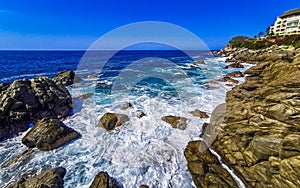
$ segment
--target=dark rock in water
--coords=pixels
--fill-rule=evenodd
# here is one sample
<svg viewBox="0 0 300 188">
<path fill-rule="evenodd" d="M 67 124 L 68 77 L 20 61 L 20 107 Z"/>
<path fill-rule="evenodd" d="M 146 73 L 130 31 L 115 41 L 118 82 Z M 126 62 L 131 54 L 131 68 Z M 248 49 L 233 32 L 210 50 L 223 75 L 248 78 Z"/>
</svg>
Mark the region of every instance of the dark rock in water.
<svg viewBox="0 0 300 188">
<path fill-rule="evenodd" d="M 149 188 L 149 186 L 145 185 L 140 185 L 140 188 Z"/>
<path fill-rule="evenodd" d="M 239 82 L 239 81 L 232 78 L 228 76 L 227 76 L 223 77 L 223 78 L 218 80 L 218 81 L 225 82 L 230 82 L 234 84 L 238 84 Z"/>
<path fill-rule="evenodd" d="M 226 77 L 237 78 L 244 77 L 244 74 L 242 72 L 238 71 L 236 71 L 226 74 L 225 78 Z"/>
<path fill-rule="evenodd" d="M 201 111 L 197 109 L 195 110 L 190 112 L 193 116 L 201 118 L 209 118 L 209 117 L 206 113 L 206 112 Z"/>
<path fill-rule="evenodd" d="M 48 170 L 46 170 L 37 175 L 35 175 L 31 177 L 21 177 L 19 180 L 8 185 L 7 188 L 63 188 L 64 186 L 64 181 L 63 179 L 66 173 L 66 169 L 62 167 L 57 167 L 59 168 L 55 168 Z"/>
<path fill-rule="evenodd" d="M 46 77 L 38 77 L 30 80 L 27 79 L 14 81 L 13 83 L 3 86 L 2 85 L 0 96 L 0 141 L 3 140 L 28 129 L 28 124 L 33 123 L 40 119 L 44 117 L 59 118 L 67 117 L 72 109 L 72 100 L 70 94 L 66 88 L 62 85 L 57 85 L 53 80 Z"/>
<path fill-rule="evenodd" d="M 100 126 L 106 129 L 107 130 L 111 130 L 115 129 L 115 128 L 120 126 L 128 121 L 130 121 L 129 120 L 128 116 L 124 114 L 110 113 L 105 113 L 101 118 L 99 122 L 98 121 L 98 126 Z"/>
<path fill-rule="evenodd" d="M 57 119 L 53 119 L 45 118 L 43 119 L 38 121 L 30 131 L 23 137 L 22 142 L 25 145 L 30 148 L 32 148 L 36 147 L 41 150 L 44 151 L 55 149 L 80 136 L 80 134 L 71 128 L 67 127 L 64 123 Z"/>
<path fill-rule="evenodd" d="M 34 150 L 32 149 L 28 149 L 26 150 L 20 154 L 12 158 L 6 162 L 0 167 L 2 168 L 6 168 L 12 166 L 10 165 L 15 165 L 21 163 L 25 163 L 31 159 L 34 155 Z"/>
<path fill-rule="evenodd" d="M 85 93 L 87 94 L 83 94 L 79 96 L 74 98 L 74 99 L 81 100 L 85 100 L 89 98 L 95 94 L 93 93 Z"/>
<path fill-rule="evenodd" d="M 122 107 L 121 109 L 125 110 L 129 108 L 132 108 L 133 106 L 130 102 L 126 102 Z"/>
<path fill-rule="evenodd" d="M 139 112 L 141 113 L 138 113 L 137 117 L 140 118 L 144 117 L 145 116 L 147 115 L 143 112 Z"/>
<path fill-rule="evenodd" d="M 119 185 L 117 181 L 113 178 L 109 176 L 107 172 L 101 172 L 97 174 L 94 179 L 90 187 L 91 188 L 120 188 L 123 187 Z"/>
<path fill-rule="evenodd" d="M 162 120 L 170 124 L 173 128 L 177 128 L 183 130 L 185 130 L 187 126 L 187 118 L 183 117 L 173 116 L 169 115 L 171 116 L 166 116 L 162 117 Z"/>
<path fill-rule="evenodd" d="M 51 79 L 58 85 L 68 86 L 73 84 L 75 76 L 75 73 L 72 71 L 65 71 L 67 70 L 60 72 L 53 78 Z M 78 77 L 76 80 L 78 81 Z"/>
<path fill-rule="evenodd" d="M 235 63 L 228 65 L 224 67 L 224 69 L 237 68 L 244 68 L 244 66 L 240 63 Z"/>
<path fill-rule="evenodd" d="M 199 136 L 201 139 L 205 134 L 207 129 L 209 128 L 207 127 L 211 125 L 208 123 L 204 123 L 202 126 L 202 130 L 200 135 Z"/>
<path fill-rule="evenodd" d="M 91 74 L 93 75 L 88 75 L 87 78 L 90 79 L 94 79 L 98 78 L 99 74 Z"/>
</svg>

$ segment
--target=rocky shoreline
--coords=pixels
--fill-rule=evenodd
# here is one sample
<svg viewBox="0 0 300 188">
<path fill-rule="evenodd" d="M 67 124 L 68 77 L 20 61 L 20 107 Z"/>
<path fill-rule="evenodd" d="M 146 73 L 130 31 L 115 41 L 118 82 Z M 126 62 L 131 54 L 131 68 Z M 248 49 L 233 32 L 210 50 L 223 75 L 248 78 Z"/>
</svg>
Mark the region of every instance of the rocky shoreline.
<svg viewBox="0 0 300 188">
<path fill-rule="evenodd" d="M 246 76 L 245 82 L 235 87 L 227 93 L 226 100 L 226 106 L 221 121 L 211 118 L 211 123 L 205 126 L 200 141 L 190 141 L 185 151 L 185 156 L 188 162 L 188 168 L 197 187 L 238 187 L 237 183 L 223 166 L 216 160 L 216 156 L 210 151 L 212 150 L 220 155 L 223 163 L 227 165 L 236 174 L 246 187 L 299 187 L 300 165 L 300 81 L 300 50 L 289 46 L 279 46 L 275 45 L 268 48 L 260 50 L 238 49 L 233 49 L 228 46 L 224 51 L 218 52 L 218 55 L 223 55 L 228 56 L 227 62 L 232 63 L 240 63 L 244 62 L 256 64 L 245 72 Z"/>
</svg>

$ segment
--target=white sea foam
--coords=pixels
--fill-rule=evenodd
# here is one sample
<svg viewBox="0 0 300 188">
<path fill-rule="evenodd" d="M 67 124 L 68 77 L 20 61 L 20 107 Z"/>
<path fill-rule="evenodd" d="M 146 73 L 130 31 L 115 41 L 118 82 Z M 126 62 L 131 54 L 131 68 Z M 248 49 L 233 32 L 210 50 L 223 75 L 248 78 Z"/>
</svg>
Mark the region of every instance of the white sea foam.
<svg viewBox="0 0 300 188">
<path fill-rule="evenodd" d="M 77 113 L 65 120 L 64 123 L 81 133 L 82 137 L 66 145 L 55 150 L 46 152 L 36 151 L 34 158 L 22 165 L 18 165 L 0 171 L 0 185 L 6 184 L 10 181 L 19 177 L 24 173 L 33 172 L 40 172 L 41 170 L 60 166 L 66 167 L 67 171 L 65 178 L 65 187 L 89 187 L 95 175 L 101 171 L 106 171 L 112 176 L 116 178 L 125 187 L 139 187 L 142 183 L 152 187 L 194 187 L 191 177 L 187 169 L 187 164 L 183 152 L 188 142 L 197 138 L 201 131 L 202 124 L 210 119 L 198 119 L 188 112 L 198 109 L 208 112 L 209 115 L 217 105 L 224 102 L 226 91 L 225 87 L 213 90 L 207 90 L 199 84 L 187 85 L 184 80 L 179 80 L 176 84 L 187 92 L 179 98 L 174 98 L 166 99 L 162 97 L 163 93 L 154 98 L 144 93 L 141 87 L 141 95 L 131 95 L 127 93 L 112 93 L 112 98 L 116 98 L 112 104 L 97 102 L 105 100 L 109 96 L 95 95 L 83 102 Z M 114 130 L 109 132 L 97 126 L 99 119 L 106 112 L 126 113 L 130 119 L 126 124 Z M 25 133 L 19 136 L 0 143 L 0 165 L 15 155 L 27 148 L 21 144 L 21 139 Z M 160 119 L 165 115 L 171 115 L 182 116 L 188 118 L 188 125 L 186 130 L 175 129 Z M 81 87 L 75 87 L 70 90 L 74 97 L 85 93 L 94 92 L 95 80 L 90 81 L 86 80 Z M 212 70 L 220 68 L 220 60 L 216 58 L 208 59 L 208 65 Z M 131 102 L 133 107 L 126 110 L 119 108 L 127 102 Z M 147 115 L 140 119 L 136 117 L 138 112 L 143 112 Z"/>
</svg>

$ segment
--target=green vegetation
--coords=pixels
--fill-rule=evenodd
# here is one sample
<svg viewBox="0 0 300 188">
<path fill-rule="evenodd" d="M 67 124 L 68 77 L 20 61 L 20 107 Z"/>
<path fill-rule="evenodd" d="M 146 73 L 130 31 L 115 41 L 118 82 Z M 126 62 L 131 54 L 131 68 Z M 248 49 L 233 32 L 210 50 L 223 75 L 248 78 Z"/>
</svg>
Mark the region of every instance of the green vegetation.
<svg viewBox="0 0 300 188">
<path fill-rule="evenodd" d="M 246 36 L 237 36 L 231 39 L 229 43 L 233 48 L 244 48 L 253 49 L 253 50 L 266 48 L 271 46 L 275 44 L 280 45 L 290 45 L 295 47 L 296 48 L 300 48 L 300 35 L 279 36 L 273 36 L 269 35 L 263 38 L 263 36 L 262 38 L 263 32 L 261 32 L 258 34 L 259 38 L 250 38 Z"/>
<path fill-rule="evenodd" d="M 241 46 L 245 41 L 246 40 L 250 38 L 246 36 L 237 36 L 233 38 L 229 41 L 229 42 L 232 47 L 241 47 Z"/>
</svg>

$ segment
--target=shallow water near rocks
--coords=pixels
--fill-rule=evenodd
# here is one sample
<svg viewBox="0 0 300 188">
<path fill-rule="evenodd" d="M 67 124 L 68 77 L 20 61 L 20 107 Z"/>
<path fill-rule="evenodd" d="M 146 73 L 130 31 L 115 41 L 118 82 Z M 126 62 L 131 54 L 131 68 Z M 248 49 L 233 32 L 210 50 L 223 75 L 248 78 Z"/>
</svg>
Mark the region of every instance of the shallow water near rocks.
<svg viewBox="0 0 300 188">
<path fill-rule="evenodd" d="M 178 63 L 175 67 L 163 68 L 155 65 L 155 60 L 143 60 L 153 62 L 148 68 L 143 64 L 127 65 L 118 78 L 120 82 L 110 73 L 101 79 L 107 83 L 121 84 L 119 88 L 114 88 L 108 93 L 96 86 L 100 79 L 85 79 L 82 83 L 69 88 L 73 97 L 88 93 L 95 93 L 91 97 L 81 102 L 77 102 L 73 115 L 64 120 L 65 124 L 81 133 L 82 137 L 57 149 L 47 152 L 35 151 L 33 158 L 21 164 L 17 163 L 0 171 L 0 187 L 14 180 L 27 173 L 38 173 L 45 169 L 61 166 L 67 168 L 67 173 L 64 179 L 66 187 L 89 187 L 96 174 L 101 171 L 106 171 L 125 187 L 138 187 L 143 184 L 153 187 L 194 187 L 191 177 L 187 169 L 187 164 L 183 152 L 188 142 L 192 140 L 198 140 L 203 122 L 209 122 L 209 119 L 202 119 L 192 116 L 191 111 L 198 109 L 206 112 L 210 115 L 214 108 L 219 104 L 224 102 L 226 91 L 230 89 L 222 83 L 211 88 L 207 87 L 208 82 L 233 70 L 223 70 L 225 58 L 208 57 L 202 53 L 194 57 L 199 60 L 205 59 L 206 65 L 200 65 L 209 69 L 203 72 L 199 67 L 187 68 L 192 62 L 185 61 L 181 58 L 171 54 L 169 58 L 178 59 Z M 16 155 L 27 149 L 20 141 L 26 132 L 18 136 L 0 143 L 0 165 Z M 114 130 L 109 132 L 97 126 L 99 120 L 105 112 L 112 112 L 128 114 L 130 121 Z M 174 115 L 188 118 L 188 124 L 185 130 L 175 129 L 160 119 L 166 115 Z M 177 76 L 179 78 L 166 82 L 162 82 L 156 79 L 143 79 L 143 74 L 138 73 L 147 70 L 156 75 L 162 75 L 166 78 Z M 141 78 L 137 84 L 135 80 L 128 79 L 124 84 L 124 79 L 133 74 Z M 133 108 L 121 109 L 128 101 L 132 104 Z M 147 114 L 142 118 L 137 118 L 137 114 L 141 112 Z M 77 70 L 86 74 L 90 73 L 84 70 Z M 117 70 L 110 70 L 112 73 Z"/>
</svg>

